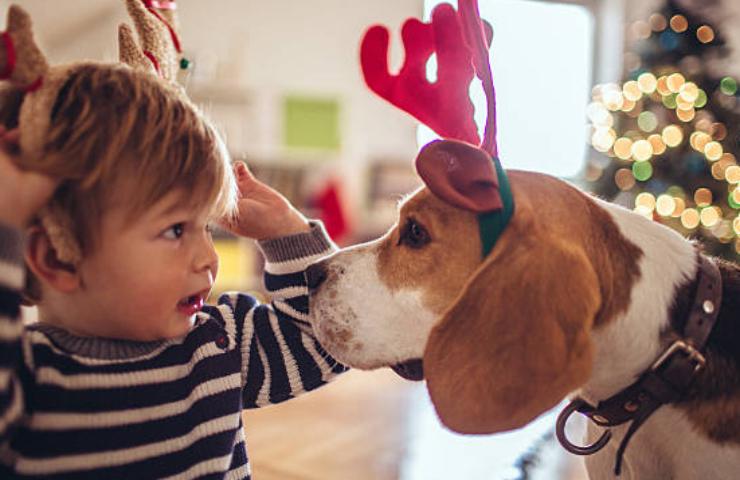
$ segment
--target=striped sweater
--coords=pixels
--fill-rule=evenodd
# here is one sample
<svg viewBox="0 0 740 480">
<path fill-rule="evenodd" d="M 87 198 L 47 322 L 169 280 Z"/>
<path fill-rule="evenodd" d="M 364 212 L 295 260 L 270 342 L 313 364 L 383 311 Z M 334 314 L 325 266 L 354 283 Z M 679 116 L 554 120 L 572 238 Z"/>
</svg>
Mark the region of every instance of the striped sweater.
<svg viewBox="0 0 740 480">
<path fill-rule="evenodd" d="M 216 306 L 207 306 L 197 317 L 194 328 L 183 338 L 147 343 L 76 337 L 60 329 L 42 324 L 23 327 L 19 315 L 19 294 L 24 278 L 19 232 L 0 226 L 0 478 L 107 479 L 221 478 L 238 479 L 251 478 L 240 411 L 281 402 L 320 386 L 346 369 L 330 357 L 315 340 L 307 322 L 308 302 L 303 270 L 313 261 L 335 249 L 318 225 L 311 232 L 259 243 L 266 260 L 265 283 L 272 299 L 271 305 L 260 304 L 252 297 L 237 293 L 222 295 Z"/>
</svg>

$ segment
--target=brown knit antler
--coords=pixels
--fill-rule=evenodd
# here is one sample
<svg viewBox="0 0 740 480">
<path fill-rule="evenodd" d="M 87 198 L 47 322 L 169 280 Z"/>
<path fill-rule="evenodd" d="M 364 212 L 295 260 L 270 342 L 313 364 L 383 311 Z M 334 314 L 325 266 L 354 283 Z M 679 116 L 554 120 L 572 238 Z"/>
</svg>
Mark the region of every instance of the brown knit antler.
<svg viewBox="0 0 740 480">
<path fill-rule="evenodd" d="M 1 34 L 4 49 L 0 47 L 0 79 L 9 80 L 20 88 L 25 89 L 37 87 L 39 82 L 50 68 L 43 54 L 34 41 L 30 16 L 22 8 L 16 5 L 11 5 L 8 12 L 6 31 Z"/>
<path fill-rule="evenodd" d="M 179 54 L 180 46 L 175 27 L 174 1 L 160 2 L 149 0 L 126 0 L 127 9 L 135 26 L 142 46 L 138 45 L 130 28 L 124 24 L 119 27 L 119 40 L 120 60 L 136 68 L 140 68 L 155 72 L 165 79 L 174 82 L 179 68 Z"/>
</svg>

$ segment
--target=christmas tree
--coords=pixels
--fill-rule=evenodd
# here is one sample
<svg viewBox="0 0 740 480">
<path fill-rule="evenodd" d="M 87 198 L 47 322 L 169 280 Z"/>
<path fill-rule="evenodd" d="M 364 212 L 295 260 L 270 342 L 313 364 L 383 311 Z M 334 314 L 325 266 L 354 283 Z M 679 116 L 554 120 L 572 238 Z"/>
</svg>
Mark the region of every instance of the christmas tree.
<svg viewBox="0 0 740 480">
<path fill-rule="evenodd" d="M 685 10 L 673 0 L 669 0 L 663 9 L 629 27 L 638 39 L 632 52 L 625 56 L 626 79 L 622 85 L 610 84 L 596 86 L 587 112 L 591 125 L 593 154 L 587 166 L 585 175 L 592 191 L 600 196 L 632 208 L 637 212 L 673 228 L 687 236 L 700 239 L 706 252 L 736 261 L 740 259 L 740 168 L 737 159 L 740 148 L 740 103 L 738 99 L 738 84 L 735 78 L 715 73 L 716 68 L 709 68 L 709 63 L 727 56 L 727 48 L 719 32 L 705 20 Z"/>
</svg>

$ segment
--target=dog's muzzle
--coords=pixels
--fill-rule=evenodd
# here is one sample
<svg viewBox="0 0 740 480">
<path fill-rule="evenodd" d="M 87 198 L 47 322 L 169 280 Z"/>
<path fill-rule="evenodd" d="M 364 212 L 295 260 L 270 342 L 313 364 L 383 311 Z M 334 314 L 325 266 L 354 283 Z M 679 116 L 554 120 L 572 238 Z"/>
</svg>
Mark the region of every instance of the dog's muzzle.
<svg viewBox="0 0 740 480">
<path fill-rule="evenodd" d="M 424 379 L 423 363 L 421 359 L 414 359 L 392 366 L 391 367 L 394 372 L 406 380 L 416 381 L 420 381 Z"/>
</svg>

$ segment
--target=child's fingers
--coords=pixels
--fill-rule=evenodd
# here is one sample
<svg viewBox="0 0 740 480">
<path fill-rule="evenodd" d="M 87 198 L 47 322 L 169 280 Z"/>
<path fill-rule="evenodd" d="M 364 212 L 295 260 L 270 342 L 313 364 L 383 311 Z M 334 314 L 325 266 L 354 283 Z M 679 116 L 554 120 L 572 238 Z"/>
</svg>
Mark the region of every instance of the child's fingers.
<svg viewBox="0 0 740 480">
<path fill-rule="evenodd" d="M 247 181 L 251 181 L 255 179 L 255 178 L 244 162 L 239 161 L 234 164 L 234 172 L 237 179 L 240 183 Z"/>
</svg>

